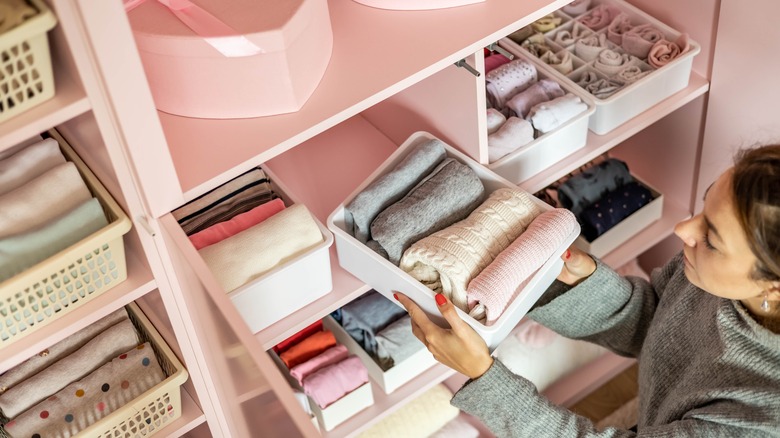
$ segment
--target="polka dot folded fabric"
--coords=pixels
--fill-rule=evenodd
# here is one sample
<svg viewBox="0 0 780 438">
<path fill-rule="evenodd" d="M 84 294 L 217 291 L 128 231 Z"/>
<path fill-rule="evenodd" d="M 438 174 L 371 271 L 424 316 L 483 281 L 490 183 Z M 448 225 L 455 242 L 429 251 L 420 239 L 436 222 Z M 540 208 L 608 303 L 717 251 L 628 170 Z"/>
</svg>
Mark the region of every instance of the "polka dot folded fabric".
<svg viewBox="0 0 780 438">
<path fill-rule="evenodd" d="M 13 438 L 70 438 L 130 402 L 165 379 L 165 375 L 155 357 L 151 344 L 147 342 L 120 355 L 79 381 L 72 383 L 44 401 L 34 406 L 5 425 L 6 432 Z"/>
</svg>

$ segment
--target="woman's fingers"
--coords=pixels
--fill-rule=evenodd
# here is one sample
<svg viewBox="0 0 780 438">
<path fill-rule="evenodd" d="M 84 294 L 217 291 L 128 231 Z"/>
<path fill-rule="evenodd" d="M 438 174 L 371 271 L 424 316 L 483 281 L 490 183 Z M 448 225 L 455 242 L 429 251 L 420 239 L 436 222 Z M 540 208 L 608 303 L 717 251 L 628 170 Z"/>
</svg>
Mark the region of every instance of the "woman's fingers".
<svg viewBox="0 0 780 438">
<path fill-rule="evenodd" d="M 449 324 L 452 330 L 457 334 L 461 333 L 465 326 L 469 325 L 461 319 L 457 312 L 455 307 L 450 300 L 447 299 L 445 295 L 439 293 L 434 296 L 439 310 L 442 315 Z"/>
<path fill-rule="evenodd" d="M 409 314 L 413 324 L 417 325 L 424 338 L 433 331 L 442 329 L 430 320 L 423 310 L 413 301 L 403 294 L 399 292 L 394 293 L 394 297 L 402 304 Z"/>
<path fill-rule="evenodd" d="M 565 265 L 557 279 L 569 285 L 575 285 L 589 276 L 595 271 L 596 267 L 595 262 L 591 256 L 574 246 L 570 246 L 562 256 Z"/>
</svg>

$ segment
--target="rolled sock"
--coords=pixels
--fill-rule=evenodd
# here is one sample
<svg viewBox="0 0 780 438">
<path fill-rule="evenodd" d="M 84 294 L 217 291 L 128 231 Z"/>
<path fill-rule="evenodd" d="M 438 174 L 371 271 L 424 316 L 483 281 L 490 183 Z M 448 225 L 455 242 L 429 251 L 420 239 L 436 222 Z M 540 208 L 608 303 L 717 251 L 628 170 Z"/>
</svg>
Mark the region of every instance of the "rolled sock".
<svg viewBox="0 0 780 438">
<path fill-rule="evenodd" d="M 537 80 L 537 69 L 529 62 L 522 59 L 515 59 L 508 63 L 500 66 L 496 68 L 486 75 L 486 86 L 487 98 L 493 107 L 499 110 L 503 109 L 507 100 L 519 92 L 527 88 Z"/>
<path fill-rule="evenodd" d="M 557 98 L 550 101 L 538 104 L 532 108 L 527 118 L 531 121 L 535 129 L 543 133 L 549 132 L 562 125 L 577 115 L 587 110 L 587 105 L 578 97 L 570 93 L 568 93 L 563 96 Z"/>
<path fill-rule="evenodd" d="M 586 62 L 590 62 L 594 61 L 602 50 L 609 48 L 607 41 L 606 35 L 602 33 L 598 34 L 593 34 L 582 38 L 576 41 L 574 51 L 577 56 Z"/>
<path fill-rule="evenodd" d="M 488 134 L 491 134 L 495 132 L 503 125 L 507 118 L 499 111 L 493 108 L 489 108 L 487 111 L 487 122 Z"/>
<path fill-rule="evenodd" d="M 562 11 L 569 15 L 574 16 L 580 15 L 586 12 L 591 4 L 591 0 L 575 0 L 570 3 L 562 7 Z"/>
<path fill-rule="evenodd" d="M 605 99 L 617 92 L 623 87 L 623 84 L 609 79 L 600 79 L 596 73 L 592 72 L 584 72 L 583 75 L 577 83 L 580 86 L 590 93 L 595 97 L 599 99 Z"/>
<path fill-rule="evenodd" d="M 489 162 L 494 162 L 527 144 L 531 143 L 534 139 L 534 129 L 531 123 L 526 120 L 516 117 L 510 117 L 501 127 L 498 131 L 488 136 L 488 144 Z"/>
<path fill-rule="evenodd" d="M 510 59 L 503 55 L 499 53 L 495 53 L 491 55 L 486 57 L 485 58 L 485 74 L 486 74 L 498 67 L 505 64 L 509 63 Z"/>
<path fill-rule="evenodd" d="M 648 63 L 655 68 L 659 68 L 667 64 L 689 50 L 690 47 L 687 34 L 683 34 L 674 42 L 666 41 L 665 39 L 655 43 L 648 53 Z"/>
<path fill-rule="evenodd" d="M 372 357 L 377 357 L 377 347 L 376 334 L 396 320 L 407 314 L 404 308 L 388 299 L 375 290 L 372 290 L 342 307 L 342 328 Z"/>
<path fill-rule="evenodd" d="M 633 65 L 637 65 L 639 61 L 638 59 L 627 54 L 622 54 L 610 49 L 605 49 L 600 52 L 593 64 L 594 68 L 606 75 L 611 77 L 627 67 Z"/>
<path fill-rule="evenodd" d="M 349 355 L 347 348 L 343 345 L 339 344 L 324 351 L 318 355 L 312 358 L 307 361 L 297 365 L 290 369 L 290 375 L 298 381 L 298 383 L 302 385 L 304 379 L 309 375 L 324 367 L 331 365 L 346 359 Z"/>
<path fill-rule="evenodd" d="M 618 46 L 622 45 L 623 35 L 627 32 L 631 30 L 633 26 L 627 14 L 621 13 L 611 21 L 608 27 L 607 34 L 607 38 Z"/>
<path fill-rule="evenodd" d="M 574 22 L 571 28 L 558 30 L 553 37 L 554 42 L 564 47 L 570 46 L 580 39 L 593 34 L 593 33 L 590 29 L 578 22 Z"/>
<path fill-rule="evenodd" d="M 548 52 L 542 55 L 540 58 L 543 62 L 549 65 L 559 72 L 565 75 L 573 71 L 573 60 L 569 51 L 565 50 L 556 54 L 552 52 Z"/>
<path fill-rule="evenodd" d="M 632 28 L 623 35 L 621 47 L 629 54 L 641 59 L 647 58 L 649 52 L 653 45 L 665 38 L 662 32 L 650 24 L 643 24 Z"/>
<path fill-rule="evenodd" d="M 634 181 L 617 188 L 607 194 L 582 211 L 579 217 L 582 223 L 582 234 L 588 241 L 592 241 L 647 204 L 652 200 L 652 195 L 647 188 Z"/>
<path fill-rule="evenodd" d="M 475 315 L 484 312 L 486 325 L 492 325 L 515 298 L 518 287 L 543 265 L 565 242 L 578 225 L 575 216 L 566 209 L 554 209 L 545 212 L 536 217 L 522 234 L 494 259 L 492 263 L 470 282 L 468 286 L 469 300 L 475 303 L 469 314 Z"/>
<path fill-rule="evenodd" d="M 413 242 L 442 229 L 466 217 L 483 200 L 484 186 L 475 172 L 469 167 L 451 158 L 447 158 L 403 198 L 380 213 L 371 225 L 371 234 L 375 242 L 387 256 L 390 261 L 397 265 L 403 253 Z"/>
<path fill-rule="evenodd" d="M 339 362 L 320 369 L 306 377 L 303 382 L 303 388 L 305 393 L 321 408 L 325 408 L 342 397 L 368 382 L 368 374 L 366 368 L 357 356 L 351 356 Z"/>
<path fill-rule="evenodd" d="M 0 195 L 4 194 L 23 185 L 29 181 L 41 175 L 47 171 L 67 161 L 62 153 L 56 140 L 49 138 L 26 147 L 18 151 L 11 155 L 0 160 Z"/>
<path fill-rule="evenodd" d="M 392 323 L 377 334 L 376 338 L 378 346 L 377 351 L 378 364 L 385 371 L 391 368 L 396 364 L 402 362 L 410 357 L 415 353 L 425 348 L 424 344 L 419 341 L 413 333 L 411 327 L 411 317 L 407 314 Z"/>
<path fill-rule="evenodd" d="M 435 138 L 417 146 L 389 172 L 375 180 L 353 198 L 345 207 L 345 219 L 347 231 L 351 233 L 359 241 L 365 243 L 370 239 L 370 230 L 371 222 L 386 208 L 401 199 L 416 185 L 421 181 L 439 164 L 446 158 L 446 154 L 443 143 Z"/>
<path fill-rule="evenodd" d="M 614 158 L 610 158 L 600 163 L 590 167 L 564 181 L 558 188 L 558 199 L 561 205 L 573 212 L 577 217 L 586 208 L 601 198 L 607 193 L 619 187 L 634 181 L 625 162 Z"/>
<path fill-rule="evenodd" d="M 607 4 L 601 4 L 588 11 L 587 13 L 577 18 L 581 22 L 592 30 L 597 31 L 607 27 L 612 21 L 616 17 L 621 13 L 621 10 L 615 6 Z"/>
<path fill-rule="evenodd" d="M 544 53 L 554 51 L 547 43 L 546 39 L 542 33 L 535 33 L 527 38 L 521 43 L 521 47 L 525 49 L 535 56 L 540 58 Z"/>
<path fill-rule="evenodd" d="M 525 118 L 533 106 L 538 104 L 544 102 L 563 96 L 565 93 L 558 83 L 549 79 L 541 79 L 523 91 L 515 95 L 507 102 L 506 106 L 516 113 L 519 118 Z"/>
<path fill-rule="evenodd" d="M 532 28 L 537 32 L 545 33 L 553 30 L 559 26 L 563 19 L 552 14 L 548 14 L 532 23 Z"/>
<path fill-rule="evenodd" d="M 260 205 L 246 212 L 237 215 L 227 221 L 218 223 L 189 236 L 190 240 L 197 250 L 219 242 L 259 223 L 279 212 L 285 208 L 284 202 L 281 198 L 277 198 Z"/>
<path fill-rule="evenodd" d="M 297 344 L 296 344 L 280 354 L 280 358 L 288 368 L 292 368 L 300 364 L 305 362 L 337 344 L 335 337 L 330 331 L 324 330 L 313 334 Z"/>
<path fill-rule="evenodd" d="M 518 236 L 522 233 L 540 211 L 530 195 L 520 189 L 500 188 L 493 193 L 465 219 L 414 243 L 404 254 L 399 267 L 423 283 L 435 293 L 442 293 L 450 299 L 454 305 L 464 311 L 468 311 L 466 288 L 470 281 Z"/>
<path fill-rule="evenodd" d="M 648 75 L 651 71 L 644 71 L 637 65 L 630 65 L 620 70 L 614 77 L 615 82 L 620 82 L 624 84 L 630 84 Z"/>
</svg>

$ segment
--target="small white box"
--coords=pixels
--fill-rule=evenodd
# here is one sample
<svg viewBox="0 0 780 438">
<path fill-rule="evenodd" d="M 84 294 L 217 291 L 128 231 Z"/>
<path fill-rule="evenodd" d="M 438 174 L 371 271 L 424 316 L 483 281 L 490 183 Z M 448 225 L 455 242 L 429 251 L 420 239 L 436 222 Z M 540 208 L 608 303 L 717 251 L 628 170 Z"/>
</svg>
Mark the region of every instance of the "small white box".
<svg viewBox="0 0 780 438">
<path fill-rule="evenodd" d="M 418 304 L 434 322 L 443 327 L 449 327 L 437 308 L 432 291 L 397 266 L 377 254 L 345 230 L 344 210 L 346 205 L 372 181 L 393 169 L 414 147 L 436 137 L 426 132 L 417 132 L 412 135 L 338 207 L 328 218 L 328 227 L 334 233 L 339 262 L 343 268 L 388 298 L 396 302 L 392 297 L 395 290 L 405 294 Z M 486 342 L 491 351 L 505 338 L 558 275 L 561 270 L 563 262 L 559 255 L 563 253 L 579 234 L 580 230 L 578 226 L 551 258 L 529 279 L 522 290 L 493 325 L 487 326 L 474 319 L 460 309 L 456 309 L 460 317 L 472 327 Z M 445 143 L 445 149 L 448 157 L 454 158 L 473 169 L 484 185 L 486 195 L 502 187 L 518 188 L 510 182 L 481 165 L 466 155 Z M 544 211 L 553 207 L 530 195 Z"/>
<path fill-rule="evenodd" d="M 309 397 L 309 403 L 311 411 L 317 419 L 321 427 L 326 431 L 330 431 L 346 420 L 368 407 L 374 404 L 373 394 L 370 381 L 369 381 L 342 397 L 325 408 L 320 408 L 314 400 Z M 269 350 L 268 353 L 287 379 L 289 384 L 294 388 L 303 392 L 303 389 L 296 379 L 289 375 L 289 370 L 282 360 L 273 350 Z"/>
<path fill-rule="evenodd" d="M 382 387 L 386 395 L 391 393 L 432 366 L 437 362 L 427 348 L 421 344 L 420 350 L 402 362 L 394 363 L 393 367 L 385 371 L 373 359 L 344 329 L 341 325 L 330 316 L 326 316 L 323 320 L 323 326 L 332 332 L 339 343 L 345 345 L 350 352 L 358 356 L 365 365 L 372 380 Z"/>
<path fill-rule="evenodd" d="M 538 80 L 549 79 L 558 83 L 565 92 L 573 94 L 580 98 L 587 106 L 587 110 L 577 115 L 559 127 L 538 137 L 528 144 L 489 164 L 488 168 L 512 182 L 518 184 L 534 176 L 545 169 L 586 145 L 589 119 L 596 109 L 593 102 L 593 97 L 579 87 L 573 86 L 567 81 L 560 80 L 541 69 L 537 69 L 538 73 Z M 527 60 L 537 66 L 540 61 L 521 49 L 511 47 L 506 49 L 517 58 Z"/>
<path fill-rule="evenodd" d="M 588 242 L 583 236 L 579 236 L 574 243 L 580 249 L 591 254 L 596 257 L 601 258 L 625 242 L 637 233 L 662 217 L 663 207 L 663 194 L 647 183 L 634 176 L 635 181 L 649 189 L 653 197 L 653 200 L 599 236 L 592 242 Z"/>
<path fill-rule="evenodd" d="M 595 111 L 589 119 L 589 129 L 600 136 L 609 132 L 675 93 L 683 89 L 688 85 L 693 59 L 701 50 L 700 44 L 688 38 L 690 49 L 669 63 L 631 84 L 624 87 L 605 99 L 591 98 L 595 105 Z M 682 34 L 627 2 L 619 0 L 593 0 L 590 9 L 602 4 L 612 4 L 626 13 L 634 24 L 651 24 L 663 33 L 669 41 L 675 41 Z M 583 91 L 572 78 L 585 69 L 592 68 L 590 63 L 568 75 L 564 75 L 539 60 L 535 60 L 537 65 L 562 83 Z M 524 51 L 521 46 L 508 38 L 504 38 L 499 41 L 500 46 L 511 51 Z"/>
</svg>

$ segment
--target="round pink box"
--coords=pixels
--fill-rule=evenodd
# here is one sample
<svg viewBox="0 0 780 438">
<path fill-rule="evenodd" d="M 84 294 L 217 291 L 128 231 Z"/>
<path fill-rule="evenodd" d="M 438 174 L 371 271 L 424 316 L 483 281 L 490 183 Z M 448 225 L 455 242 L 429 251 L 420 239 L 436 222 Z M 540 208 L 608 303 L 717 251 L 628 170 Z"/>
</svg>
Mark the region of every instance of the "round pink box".
<svg viewBox="0 0 780 438">
<path fill-rule="evenodd" d="M 207 30 L 197 34 L 166 6 L 156 0 L 148 0 L 127 12 L 156 106 L 161 111 L 188 117 L 222 119 L 259 117 L 299 111 L 317 87 L 326 69 L 332 53 L 333 39 L 328 7 L 326 0 L 193 0 L 174 1 L 180 13 L 198 19 L 191 5 L 211 16 L 220 26 L 204 26 Z M 239 39 L 238 49 L 220 51 L 216 47 L 229 47 Z M 195 27 L 204 27 L 200 22 Z M 244 50 L 248 46 L 254 50 Z"/>
</svg>

